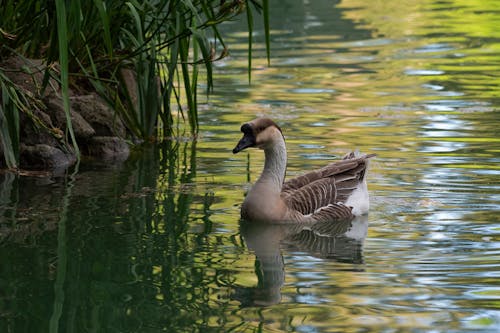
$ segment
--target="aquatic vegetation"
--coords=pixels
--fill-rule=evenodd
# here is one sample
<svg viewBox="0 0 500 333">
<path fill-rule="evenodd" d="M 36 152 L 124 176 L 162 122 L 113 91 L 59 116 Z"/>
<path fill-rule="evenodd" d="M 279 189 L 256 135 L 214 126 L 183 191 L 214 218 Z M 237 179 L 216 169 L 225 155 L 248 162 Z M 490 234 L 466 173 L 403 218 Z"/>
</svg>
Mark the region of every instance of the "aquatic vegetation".
<svg viewBox="0 0 500 333">
<path fill-rule="evenodd" d="M 33 99 L 40 100 L 49 89 L 61 94 L 67 119 L 63 143 L 78 155 L 78 148 L 71 123 L 69 98 L 72 91 L 80 92 L 95 91 L 113 108 L 126 124 L 132 141 L 154 140 L 175 135 L 174 131 L 187 122 L 192 136 L 198 132 L 198 118 L 197 105 L 200 71 L 203 71 L 207 93 L 213 88 L 212 63 L 228 55 L 228 48 L 217 28 L 219 24 L 235 18 L 243 12 L 247 12 L 250 48 L 252 44 L 253 11 L 262 12 L 266 29 L 266 44 L 269 48 L 269 18 L 267 1 L 248 0 L 220 1 L 211 0 L 145 1 L 141 2 L 112 0 L 90 1 L 23 1 L 7 0 L 0 7 L 0 106 L 2 113 L 0 120 L 0 136 L 7 166 L 17 167 L 19 151 L 19 114 L 23 113 L 36 122 L 30 110 L 33 106 Z M 3 61 L 14 56 L 24 59 L 43 59 L 43 81 L 34 83 L 37 91 L 28 91 L 9 79 L 8 74 L 11 69 L 2 66 Z M 51 86 L 49 81 L 56 79 L 61 88 Z M 251 49 L 247 55 L 252 56 Z"/>
</svg>

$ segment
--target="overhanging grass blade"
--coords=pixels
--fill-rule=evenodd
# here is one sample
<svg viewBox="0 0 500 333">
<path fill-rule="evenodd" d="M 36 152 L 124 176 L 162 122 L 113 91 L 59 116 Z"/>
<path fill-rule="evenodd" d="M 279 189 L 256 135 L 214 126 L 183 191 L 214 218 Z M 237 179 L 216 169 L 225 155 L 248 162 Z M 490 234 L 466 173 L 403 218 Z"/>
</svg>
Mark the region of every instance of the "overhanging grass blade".
<svg viewBox="0 0 500 333">
<path fill-rule="evenodd" d="M 199 31 L 193 29 L 193 35 L 195 38 L 193 45 L 193 57 L 196 69 L 196 65 L 198 57 L 198 47 L 202 54 L 203 60 L 207 73 L 207 94 L 213 89 L 213 85 L 212 54 L 209 45 L 207 45 L 207 40 L 203 34 Z"/>
<path fill-rule="evenodd" d="M 264 27 L 265 37 L 266 51 L 268 66 L 270 66 L 270 31 L 269 14 L 270 16 L 269 9 L 269 0 L 263 0 L 263 11 Z"/>
<path fill-rule="evenodd" d="M 195 96 L 193 95 L 191 85 L 189 73 L 188 63 L 189 45 L 187 40 L 181 40 L 180 46 L 181 66 L 184 88 L 186 94 L 186 98 L 188 106 L 188 118 L 192 134 L 195 134 L 197 130 L 197 125 L 195 121 L 194 113 L 196 112 L 195 107 L 196 105 L 194 100 Z"/>
<path fill-rule="evenodd" d="M 112 43 L 110 26 L 109 17 L 106 6 L 104 1 L 100 0 L 94 0 L 94 3 L 98 10 L 101 20 L 104 40 L 106 47 L 108 51 L 108 56 L 112 57 L 113 51 L 113 47 Z"/>
<path fill-rule="evenodd" d="M 75 154 L 78 160 L 80 159 L 80 154 L 72 126 L 70 109 L 69 92 L 69 79 L 68 38 L 66 9 L 64 0 L 56 0 L 57 32 L 59 51 L 59 61 L 61 73 L 61 84 L 63 105 L 66 116 L 67 131 L 69 134 L 71 139 Z"/>
<path fill-rule="evenodd" d="M 215 20 L 215 15 L 212 7 L 206 5 L 206 3 L 202 2 L 201 1 L 202 8 L 208 20 Z M 211 27 L 215 37 L 213 38 L 217 41 L 220 42 L 223 48 L 226 48 L 226 46 L 223 39 L 218 30 L 216 25 L 214 23 Z"/>
<path fill-rule="evenodd" d="M 253 33 L 253 16 L 251 8 L 250 10 L 249 1 L 247 0 L 246 1 L 247 24 L 248 30 L 248 79 L 249 85 L 251 82 L 252 58 L 252 53 Z"/>
</svg>

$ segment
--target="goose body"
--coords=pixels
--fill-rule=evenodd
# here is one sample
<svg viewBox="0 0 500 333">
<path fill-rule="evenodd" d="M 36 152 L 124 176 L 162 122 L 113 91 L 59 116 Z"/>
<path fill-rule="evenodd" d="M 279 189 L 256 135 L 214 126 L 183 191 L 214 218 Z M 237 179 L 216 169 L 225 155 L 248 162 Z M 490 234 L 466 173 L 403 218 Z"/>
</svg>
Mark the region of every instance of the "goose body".
<svg viewBox="0 0 500 333">
<path fill-rule="evenodd" d="M 263 171 L 259 178 L 249 191 L 241 207 L 241 217 L 246 220 L 280 223 L 285 222 L 308 222 L 331 221 L 343 219 L 349 219 L 368 213 L 369 201 L 367 186 L 365 176 L 369 158 L 375 154 L 363 155 L 352 153 L 347 155 L 341 160 L 329 164 L 322 168 L 284 182 L 287 162 L 287 154 L 285 142 L 281 129 L 270 118 L 258 118 L 241 126 L 242 138 L 233 150 L 235 154 L 249 147 L 255 147 L 264 150 L 265 160 Z"/>
</svg>

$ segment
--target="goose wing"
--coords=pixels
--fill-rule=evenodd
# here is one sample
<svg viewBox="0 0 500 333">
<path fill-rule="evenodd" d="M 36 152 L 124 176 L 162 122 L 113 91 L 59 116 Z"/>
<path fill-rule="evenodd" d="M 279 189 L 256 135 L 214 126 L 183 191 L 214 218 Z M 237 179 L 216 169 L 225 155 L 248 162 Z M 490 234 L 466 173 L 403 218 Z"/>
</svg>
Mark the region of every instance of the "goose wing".
<svg viewBox="0 0 500 333">
<path fill-rule="evenodd" d="M 297 211 L 303 214 L 311 214 L 323 207 L 340 202 L 345 202 L 358 185 L 360 181 L 360 171 L 356 173 L 345 172 L 339 175 L 334 175 L 314 181 L 297 189 L 282 192 L 282 197 L 288 207 Z"/>
<path fill-rule="evenodd" d="M 284 183 L 282 191 L 284 192 L 297 190 L 314 182 L 320 180 L 345 172 L 353 168 L 357 165 L 356 161 L 346 160 L 340 160 L 340 161 L 332 163 L 320 169 L 312 171 L 297 177 L 289 180 Z"/>
<path fill-rule="evenodd" d="M 336 205 L 340 202 L 345 202 L 363 179 L 365 174 L 366 166 L 366 160 L 371 155 L 365 155 L 360 157 L 351 159 L 344 159 L 317 170 L 287 181 L 283 186 L 282 197 L 288 207 L 298 211 L 304 214 L 312 214 L 321 208 L 325 208 L 329 205 Z M 342 215 L 347 215 L 347 210 L 342 208 L 339 212 Z M 327 214 L 326 210 L 322 215 Z M 349 208 L 349 214 L 352 214 Z"/>
<path fill-rule="evenodd" d="M 346 155 L 343 159 L 329 164 L 323 168 L 309 172 L 305 174 L 289 180 L 283 184 L 283 192 L 294 190 L 298 189 L 311 183 L 317 180 L 341 174 L 345 172 L 353 169 L 357 167 L 361 164 L 366 165 L 366 160 L 377 155 L 371 154 L 355 157 L 354 152 Z"/>
</svg>

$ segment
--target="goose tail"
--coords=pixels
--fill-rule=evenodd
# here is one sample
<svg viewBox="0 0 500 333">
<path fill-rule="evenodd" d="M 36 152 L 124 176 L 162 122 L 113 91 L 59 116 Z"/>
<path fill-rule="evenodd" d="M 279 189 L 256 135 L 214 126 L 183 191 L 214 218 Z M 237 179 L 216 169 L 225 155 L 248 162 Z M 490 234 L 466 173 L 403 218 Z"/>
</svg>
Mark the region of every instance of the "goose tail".
<svg viewBox="0 0 500 333">
<path fill-rule="evenodd" d="M 377 155 L 373 153 L 369 154 L 362 154 L 357 150 L 345 155 L 343 159 L 359 159 L 364 161 L 365 167 L 360 171 L 359 182 L 357 187 L 350 196 L 345 203 L 348 206 L 352 207 L 352 214 L 355 216 L 359 216 L 367 214 L 369 209 L 369 197 L 366 178 L 368 168 L 369 164 L 369 159 Z"/>
</svg>

